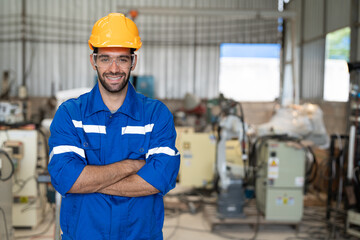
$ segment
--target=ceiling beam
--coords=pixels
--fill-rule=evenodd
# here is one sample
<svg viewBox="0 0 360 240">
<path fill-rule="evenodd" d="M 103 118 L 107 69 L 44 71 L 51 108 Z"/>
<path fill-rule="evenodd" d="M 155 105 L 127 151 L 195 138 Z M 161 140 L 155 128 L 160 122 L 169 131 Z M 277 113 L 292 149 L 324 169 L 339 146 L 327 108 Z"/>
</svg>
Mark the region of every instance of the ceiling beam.
<svg viewBox="0 0 360 240">
<path fill-rule="evenodd" d="M 171 16 L 175 16 L 194 17 L 192 16 L 201 17 L 205 16 L 214 17 L 222 17 L 238 19 L 275 19 L 279 18 L 290 19 L 294 19 L 296 16 L 295 12 L 287 11 L 280 12 L 273 10 L 244 10 L 222 9 L 213 9 L 175 8 L 163 8 L 141 7 L 125 7 L 119 6 L 117 10 L 122 10 L 127 9 L 128 11 L 133 10 L 138 11 L 139 15 L 156 15 Z"/>
</svg>

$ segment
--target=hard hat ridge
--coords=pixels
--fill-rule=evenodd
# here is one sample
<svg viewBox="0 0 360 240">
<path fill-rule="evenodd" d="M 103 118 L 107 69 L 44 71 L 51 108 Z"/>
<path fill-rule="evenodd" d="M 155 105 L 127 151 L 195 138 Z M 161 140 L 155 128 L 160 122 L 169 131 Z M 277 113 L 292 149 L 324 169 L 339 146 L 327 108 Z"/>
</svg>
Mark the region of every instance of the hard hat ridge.
<svg viewBox="0 0 360 240">
<path fill-rule="evenodd" d="M 102 47 L 117 47 L 132 48 L 136 50 L 140 48 L 142 44 L 136 24 L 132 20 L 128 18 L 123 14 L 119 13 L 110 13 L 109 15 L 104 17 L 100 19 L 94 24 L 91 35 L 88 42 L 91 50 L 95 47 L 97 48 Z"/>
</svg>

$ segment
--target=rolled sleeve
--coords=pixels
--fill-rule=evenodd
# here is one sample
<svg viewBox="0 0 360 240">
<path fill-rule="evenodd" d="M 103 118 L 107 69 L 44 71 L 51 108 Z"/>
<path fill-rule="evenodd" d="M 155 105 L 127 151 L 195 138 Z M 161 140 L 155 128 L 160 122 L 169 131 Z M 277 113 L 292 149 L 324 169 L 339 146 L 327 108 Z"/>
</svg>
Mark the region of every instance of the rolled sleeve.
<svg viewBox="0 0 360 240">
<path fill-rule="evenodd" d="M 180 159 L 180 155 L 173 156 L 169 156 L 165 154 L 158 154 L 157 156 L 153 156 L 150 161 L 147 161 L 143 168 L 140 169 L 137 174 L 150 184 L 157 189 L 164 195 L 176 186 L 176 180 L 179 168 Z"/>
<path fill-rule="evenodd" d="M 77 157 L 72 157 L 71 154 L 63 154 L 64 156 L 59 155 L 59 156 L 52 160 L 48 166 L 48 169 L 51 176 L 51 180 L 52 184 L 57 191 L 63 196 L 69 191 L 81 173 L 86 164 L 82 161 L 73 160 Z"/>
<path fill-rule="evenodd" d="M 48 165 L 48 169 L 51 179 L 52 184 L 56 190 L 63 196 L 69 191 L 87 164 L 84 151 L 81 147 L 81 143 L 74 126 L 70 115 L 64 106 L 61 106 L 56 113 L 50 128 L 51 134 L 49 139 L 50 155 L 50 161 Z"/>
<path fill-rule="evenodd" d="M 169 110 L 162 104 L 162 110 L 156 114 L 159 118 L 154 123 L 154 129 L 151 134 L 150 145 L 146 158 L 146 164 L 139 170 L 137 174 L 150 184 L 157 189 L 164 195 L 175 187 L 180 164 L 180 155 L 178 151 L 175 147 L 176 133 L 173 121 L 173 118 Z"/>
</svg>

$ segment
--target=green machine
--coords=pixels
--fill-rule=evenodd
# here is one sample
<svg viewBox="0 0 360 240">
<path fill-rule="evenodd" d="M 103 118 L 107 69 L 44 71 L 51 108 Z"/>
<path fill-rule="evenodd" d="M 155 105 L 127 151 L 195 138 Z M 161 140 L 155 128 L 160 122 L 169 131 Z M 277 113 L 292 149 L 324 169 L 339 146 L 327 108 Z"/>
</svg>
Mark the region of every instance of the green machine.
<svg viewBox="0 0 360 240">
<path fill-rule="evenodd" d="M 295 223 L 301 221 L 303 213 L 303 201 L 306 165 L 306 157 L 304 149 L 297 143 L 289 141 L 282 141 L 274 139 L 268 139 L 263 141 L 257 149 L 257 159 L 256 198 L 258 209 L 263 213 L 266 220 L 270 220 L 291 222 Z"/>
</svg>

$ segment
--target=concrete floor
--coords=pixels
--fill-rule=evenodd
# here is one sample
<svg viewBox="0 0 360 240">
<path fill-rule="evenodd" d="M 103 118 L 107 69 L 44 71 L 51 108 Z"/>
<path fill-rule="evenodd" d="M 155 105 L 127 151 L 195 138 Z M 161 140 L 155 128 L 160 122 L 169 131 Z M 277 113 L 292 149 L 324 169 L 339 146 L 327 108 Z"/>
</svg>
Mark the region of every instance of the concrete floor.
<svg viewBox="0 0 360 240">
<path fill-rule="evenodd" d="M 251 239 L 254 235 L 254 231 L 252 228 L 245 226 L 235 226 L 227 227 L 211 232 L 210 227 L 206 219 L 204 219 L 202 213 L 192 214 L 186 212 L 175 217 L 166 218 L 163 231 L 165 240 L 212 240 L 235 239 Z M 49 222 L 52 216 L 48 216 L 48 219 L 32 230 L 19 229 L 15 230 L 15 239 L 34 240 L 32 239 L 53 240 L 54 238 L 55 227 L 52 222 L 49 228 Z M 268 226 L 265 228 L 261 228 L 257 235 L 257 240 L 284 240 L 290 237 L 295 237 L 295 230 L 288 226 Z M 43 233 L 44 234 L 37 235 L 37 233 Z"/>
<path fill-rule="evenodd" d="M 220 225 L 212 231 L 208 219 L 206 219 L 203 210 L 193 214 L 189 213 L 173 214 L 166 214 L 164 227 L 163 231 L 165 240 L 222 240 L 226 239 L 249 240 L 287 240 L 306 239 L 310 240 L 321 239 L 349 239 L 354 240 L 358 238 L 347 238 L 338 236 L 337 238 L 328 238 L 324 227 L 324 223 L 313 218 L 306 212 L 313 212 L 313 209 L 305 209 L 304 221 L 299 226 L 299 230 L 298 235 L 294 226 L 288 225 L 280 225 L 274 224 L 260 225 L 255 238 L 254 226 L 245 225 Z M 42 223 L 38 225 L 35 229 L 31 230 L 16 229 L 14 233 L 16 239 L 33 240 L 35 239 L 50 240 L 54 239 L 55 226 L 53 222 L 53 216 L 51 212 Z M 313 215 L 318 215 L 319 211 L 326 210 L 317 208 Z"/>
<path fill-rule="evenodd" d="M 252 239 L 254 236 L 254 229 L 248 226 L 235 226 L 237 225 L 218 227 L 215 231 L 211 231 L 209 223 L 204 217 L 202 213 L 193 214 L 185 213 L 173 219 L 168 219 L 165 224 L 164 229 L 164 239 L 169 240 L 184 240 L 188 239 L 205 240 L 212 240 L 235 239 Z M 258 232 L 256 239 L 271 240 L 280 240 L 285 239 L 288 237 L 294 237 L 295 233 L 294 229 L 288 226 L 282 227 L 269 227 L 262 229 Z"/>
<path fill-rule="evenodd" d="M 216 197 L 201 197 L 202 203 L 197 205 L 190 212 L 189 202 L 195 202 L 200 199 L 181 195 L 189 191 L 178 186 L 165 197 L 165 221 L 163 231 L 164 240 L 222 240 L 226 239 L 247 240 L 324 240 L 336 239 L 339 240 L 345 239 L 354 240 L 360 238 L 350 237 L 345 237 L 343 233 L 344 224 L 342 222 L 338 224 L 338 228 L 332 228 L 332 231 L 326 226 L 325 220 L 325 207 L 304 207 L 303 221 L 296 226 L 284 223 L 282 225 L 264 222 L 260 225 L 254 224 L 223 224 L 223 222 L 212 229 L 213 223 L 217 221 L 215 206 L 216 201 Z M 15 240 L 19 239 L 30 240 L 38 239 L 45 240 L 53 240 L 55 233 L 54 214 L 50 210 L 43 222 L 35 228 L 31 230 L 18 229 L 14 230 Z M 249 212 L 256 211 L 255 206 L 249 203 L 245 209 L 246 216 L 245 222 L 252 217 Z M 252 221 L 252 223 L 257 223 L 257 221 Z M 332 233 L 331 238 L 329 232 Z M 172 198 L 175 202 L 171 201 Z"/>
</svg>

